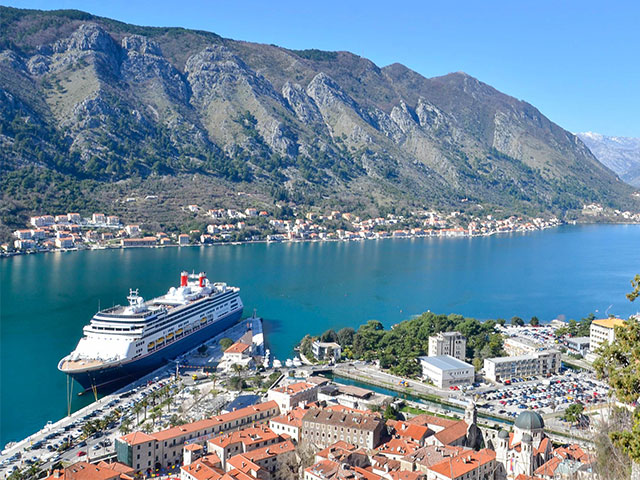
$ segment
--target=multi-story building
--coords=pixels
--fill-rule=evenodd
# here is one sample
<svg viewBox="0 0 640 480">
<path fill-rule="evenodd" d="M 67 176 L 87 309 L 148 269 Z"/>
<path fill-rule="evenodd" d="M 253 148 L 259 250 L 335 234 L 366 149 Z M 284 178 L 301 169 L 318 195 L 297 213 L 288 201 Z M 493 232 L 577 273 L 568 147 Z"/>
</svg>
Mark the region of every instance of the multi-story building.
<svg viewBox="0 0 640 480">
<path fill-rule="evenodd" d="M 338 343 L 334 342 L 321 342 L 316 340 L 312 344 L 312 352 L 315 358 L 320 360 L 324 360 L 328 358 L 331 358 L 337 361 L 341 355 L 341 347 Z"/>
<path fill-rule="evenodd" d="M 100 213 L 93 213 L 92 218 L 92 223 L 97 224 L 105 224 L 106 219 L 104 214 Z"/>
<path fill-rule="evenodd" d="M 131 237 L 135 237 L 140 234 L 140 229 L 139 225 L 135 224 L 131 224 L 133 225 L 129 225 L 125 226 L 125 230 L 127 234 Z"/>
<path fill-rule="evenodd" d="M 446 459 L 434 465 L 430 466 L 427 470 L 427 480 L 483 480 L 495 478 L 495 472 L 498 466 L 496 462 L 496 453 L 492 450 L 485 449 L 478 451 L 465 451 L 454 457 Z"/>
<path fill-rule="evenodd" d="M 299 382 L 289 385 L 285 385 L 269 390 L 267 396 L 268 400 L 272 400 L 279 404 L 280 412 L 287 413 L 295 407 L 316 401 L 318 397 L 318 385 L 304 382 Z"/>
<path fill-rule="evenodd" d="M 515 377 L 525 377 L 552 374 L 557 374 L 561 366 L 561 359 L 560 352 L 556 350 L 545 350 L 526 355 L 507 357 L 500 357 L 485 359 L 484 364 L 485 377 L 495 382 L 509 380 Z"/>
<path fill-rule="evenodd" d="M 74 245 L 74 240 L 72 236 L 59 236 L 59 237 L 55 239 L 55 244 L 57 248 L 72 248 Z"/>
<path fill-rule="evenodd" d="M 30 219 L 30 223 L 35 227 L 39 228 L 53 225 L 55 223 L 55 219 L 53 216 L 49 215 L 44 215 L 42 216 L 31 217 Z"/>
<path fill-rule="evenodd" d="M 20 240 L 22 239 L 18 239 L 14 241 L 14 248 L 15 248 L 19 250 L 25 250 L 33 248 L 37 245 L 36 244 L 32 239 L 28 239 Z"/>
<path fill-rule="evenodd" d="M 590 350 L 594 352 L 605 343 L 613 343 L 615 339 L 615 326 L 624 326 L 625 324 L 624 320 L 616 318 L 608 318 L 606 319 L 598 319 L 592 321 L 590 329 Z"/>
<path fill-rule="evenodd" d="M 215 453 L 222 463 L 222 467 L 226 469 L 228 459 L 235 455 L 282 442 L 284 439 L 274 432 L 267 425 L 261 425 L 253 427 L 248 427 L 242 430 L 232 432 L 219 435 L 207 442 L 207 449 L 208 453 Z"/>
<path fill-rule="evenodd" d="M 307 408 L 296 407 L 288 412 L 273 418 L 269 421 L 269 427 L 276 433 L 280 435 L 285 434 L 291 437 L 296 442 L 300 442 L 301 438 L 302 424 L 302 419 L 307 412 Z"/>
<path fill-rule="evenodd" d="M 302 419 L 303 439 L 320 448 L 324 448 L 340 440 L 345 441 L 359 447 L 366 448 L 374 448 L 379 445 L 384 423 L 383 419 L 378 415 L 366 413 L 359 413 L 347 410 L 340 411 L 328 409 L 311 408 Z"/>
<path fill-rule="evenodd" d="M 466 338 L 458 332 L 440 332 L 437 334 L 429 337 L 429 357 L 437 356 L 448 355 L 457 359 L 464 361 L 466 357 Z"/>
<path fill-rule="evenodd" d="M 33 237 L 33 230 L 31 229 L 21 229 L 13 232 L 13 236 L 19 239 L 19 240 L 23 240 L 32 239 Z"/>
<path fill-rule="evenodd" d="M 474 366 L 463 361 L 448 355 L 440 355 L 438 356 L 418 357 L 422 368 L 423 377 L 430 380 L 433 384 L 440 388 L 448 388 L 453 386 L 468 385 L 474 382 L 475 372 Z"/>
<path fill-rule="evenodd" d="M 180 234 L 178 237 L 178 245 L 180 246 L 184 246 L 189 245 L 190 241 L 190 236 L 187 234 Z"/>
<path fill-rule="evenodd" d="M 115 216 L 111 215 L 113 216 L 108 216 L 106 220 L 106 224 L 114 226 L 119 225 L 120 221 L 118 216 Z"/>
<path fill-rule="evenodd" d="M 539 344 L 526 338 L 518 337 L 509 337 L 503 340 L 503 347 L 505 352 L 509 356 L 513 356 L 528 355 L 533 353 L 544 348 Z"/>
<path fill-rule="evenodd" d="M 121 239 L 121 247 L 140 247 L 153 246 L 157 244 L 157 237 L 149 236 L 148 237 L 134 238 L 125 238 Z"/>
<path fill-rule="evenodd" d="M 295 451 L 295 446 L 292 441 L 288 440 L 248 451 L 234 456 L 227 461 L 226 466 L 226 471 L 236 470 L 247 474 L 254 478 L 262 480 L 292 480 L 297 477 L 294 469 L 285 467 L 290 466 L 297 467 Z"/>
<path fill-rule="evenodd" d="M 82 218 L 80 214 L 78 213 L 67 213 L 67 220 L 70 222 L 74 223 L 78 223 L 82 221 Z"/>
<path fill-rule="evenodd" d="M 181 464 L 184 444 L 194 443 L 203 444 L 208 440 L 223 432 L 229 432 L 241 429 L 254 424 L 265 423 L 271 418 L 279 414 L 278 405 L 274 402 L 265 402 L 240 409 L 221 415 L 150 434 L 146 434 L 142 432 L 134 432 L 119 438 L 115 442 L 117 458 L 121 462 L 134 468 L 137 473 L 149 471 L 158 468 L 165 468 L 169 466 Z"/>
</svg>

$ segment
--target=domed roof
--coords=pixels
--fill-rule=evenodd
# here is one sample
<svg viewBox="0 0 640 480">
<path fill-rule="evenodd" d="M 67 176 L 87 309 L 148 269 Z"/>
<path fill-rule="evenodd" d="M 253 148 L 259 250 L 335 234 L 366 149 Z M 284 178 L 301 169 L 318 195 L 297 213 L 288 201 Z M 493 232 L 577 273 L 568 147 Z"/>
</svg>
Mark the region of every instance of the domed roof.
<svg viewBox="0 0 640 480">
<path fill-rule="evenodd" d="M 503 429 L 498 433 L 498 437 L 502 439 L 506 439 L 509 438 L 509 432 L 506 430 Z"/>
<path fill-rule="evenodd" d="M 525 411 L 519 414 L 515 422 L 515 426 L 523 430 L 531 430 L 540 429 L 544 428 L 544 422 L 541 416 L 537 413 L 533 411 Z"/>
<path fill-rule="evenodd" d="M 532 436 L 529 434 L 528 433 L 524 433 L 522 436 L 522 442 L 529 443 L 531 443 L 533 440 Z"/>
</svg>

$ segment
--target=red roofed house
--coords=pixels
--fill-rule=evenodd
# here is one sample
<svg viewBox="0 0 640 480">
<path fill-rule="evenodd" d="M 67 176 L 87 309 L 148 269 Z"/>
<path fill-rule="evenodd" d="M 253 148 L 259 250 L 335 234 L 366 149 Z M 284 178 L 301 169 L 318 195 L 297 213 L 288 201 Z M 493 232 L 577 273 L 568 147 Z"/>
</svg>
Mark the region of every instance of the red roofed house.
<svg viewBox="0 0 640 480">
<path fill-rule="evenodd" d="M 342 464 L 328 460 L 324 460 L 305 469 L 304 474 L 304 480 L 382 480 L 382 477 L 364 468 Z"/>
<path fill-rule="evenodd" d="M 81 461 L 62 469 L 55 469 L 45 480 L 108 480 L 131 479 L 132 477 L 122 473 L 116 469 L 100 467 L 100 466 L 91 464 L 87 462 Z"/>
<path fill-rule="evenodd" d="M 419 415 L 410 419 L 406 423 L 411 424 L 415 424 L 427 427 L 434 433 L 425 437 L 424 443 L 429 445 L 452 446 L 464 446 L 476 449 L 482 444 L 483 435 L 477 424 L 477 413 L 475 404 L 471 402 L 465 410 L 464 420 L 453 420 L 427 415 Z"/>
<path fill-rule="evenodd" d="M 493 478 L 498 465 L 496 462 L 496 453 L 488 449 L 484 449 L 479 451 L 466 451 L 454 457 L 446 459 L 430 467 L 429 468 L 428 478 L 435 480 L 482 480 Z"/>
<path fill-rule="evenodd" d="M 269 421 L 269 426 L 276 434 L 287 434 L 296 442 L 300 442 L 302 429 L 302 419 L 308 409 L 301 407 L 296 407 L 286 413 L 273 418 Z"/>
<path fill-rule="evenodd" d="M 208 452 L 217 454 L 221 461 L 223 466 L 228 472 L 227 463 L 227 459 L 236 454 L 248 452 L 252 450 L 282 442 L 283 438 L 276 434 L 266 424 L 253 427 L 248 427 L 242 430 L 220 435 L 208 441 L 207 446 Z"/>
<path fill-rule="evenodd" d="M 289 466 L 297 468 L 297 461 L 295 451 L 295 446 L 291 440 L 278 443 L 253 450 L 233 456 L 227 462 L 227 470 L 237 469 L 255 478 L 266 480 L 271 480 L 276 478 L 281 479 L 286 476 L 292 476 L 293 471 L 286 468 Z"/>
<path fill-rule="evenodd" d="M 251 353 L 251 349 L 250 345 L 240 342 L 236 342 L 225 350 L 223 357 L 223 361 L 236 362 L 240 362 L 248 357 Z"/>
<path fill-rule="evenodd" d="M 388 420 L 386 425 L 393 429 L 393 434 L 398 437 L 407 439 L 415 442 L 424 447 L 427 438 L 435 433 L 435 432 L 425 425 L 418 425 L 418 424 L 401 421 L 392 420 Z"/>
<path fill-rule="evenodd" d="M 180 476 L 181 480 L 219 480 L 224 476 L 224 472 L 220 467 L 220 461 L 214 453 L 213 455 L 208 455 L 198 459 L 192 463 L 183 465 L 180 470 Z"/>
<path fill-rule="evenodd" d="M 295 407 L 316 401 L 318 397 L 318 385 L 305 382 L 299 382 L 288 385 L 285 385 L 269 390 L 267 398 L 277 402 L 281 412 L 286 413 Z"/>
</svg>

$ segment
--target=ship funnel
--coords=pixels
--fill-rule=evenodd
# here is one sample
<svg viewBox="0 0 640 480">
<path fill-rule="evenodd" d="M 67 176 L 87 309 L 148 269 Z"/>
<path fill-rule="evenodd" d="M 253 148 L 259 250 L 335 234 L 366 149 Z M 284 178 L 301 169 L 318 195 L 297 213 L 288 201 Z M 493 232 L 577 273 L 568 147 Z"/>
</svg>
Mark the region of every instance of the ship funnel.
<svg viewBox="0 0 640 480">
<path fill-rule="evenodd" d="M 186 287 L 188 283 L 188 274 L 186 271 L 182 271 L 184 272 L 181 272 L 181 281 L 180 286 L 182 287 Z"/>
<path fill-rule="evenodd" d="M 200 272 L 199 277 L 199 287 L 204 287 L 205 285 L 206 274 L 204 272 Z"/>
</svg>

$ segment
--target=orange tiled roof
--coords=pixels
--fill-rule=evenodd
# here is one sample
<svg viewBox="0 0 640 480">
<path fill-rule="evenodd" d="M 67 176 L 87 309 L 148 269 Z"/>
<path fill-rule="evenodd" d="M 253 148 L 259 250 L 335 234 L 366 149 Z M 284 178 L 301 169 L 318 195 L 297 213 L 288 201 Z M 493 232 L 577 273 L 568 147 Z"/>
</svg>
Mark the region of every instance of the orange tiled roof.
<svg viewBox="0 0 640 480">
<path fill-rule="evenodd" d="M 209 442 L 217 446 L 224 448 L 232 444 L 241 443 L 245 445 L 251 445 L 265 441 L 273 440 L 279 438 L 278 434 L 274 433 L 270 428 L 262 424 L 261 426 L 245 428 L 245 429 L 225 434 L 220 435 L 210 440 Z"/>
<path fill-rule="evenodd" d="M 192 476 L 197 480 L 219 480 L 224 475 L 224 471 L 217 467 L 213 466 L 213 463 L 206 459 L 210 456 L 206 456 L 197 460 L 189 465 L 182 466 L 181 469 L 186 473 Z"/>
<path fill-rule="evenodd" d="M 227 349 L 226 349 L 224 353 L 242 353 L 246 351 L 246 350 L 250 348 L 247 344 L 240 342 L 236 342 Z"/>
<path fill-rule="evenodd" d="M 472 471 L 489 462 L 495 460 L 496 454 L 493 450 L 483 449 L 484 450 L 466 452 L 453 458 L 447 459 L 433 466 L 429 467 L 429 469 L 447 478 L 457 478 L 467 474 Z"/>
<path fill-rule="evenodd" d="M 409 423 L 412 423 L 425 426 L 435 425 L 440 427 L 445 428 L 457 423 L 457 420 L 452 420 L 430 415 L 426 414 L 420 414 L 406 421 Z"/>
<path fill-rule="evenodd" d="M 136 431 L 128 434 L 119 438 L 130 445 L 136 445 L 156 440 L 154 439 L 156 438 L 152 436 L 140 431 Z"/>
<path fill-rule="evenodd" d="M 435 433 L 435 438 L 444 445 L 448 445 L 454 442 L 467 434 L 468 425 L 465 422 L 461 420 L 447 427 L 439 432 Z"/>
<path fill-rule="evenodd" d="M 534 474 L 544 476 L 548 476 L 553 477 L 555 473 L 556 468 L 562 461 L 562 459 L 558 457 L 552 457 L 552 458 L 535 470 Z"/>
<path fill-rule="evenodd" d="M 270 401 L 253 405 L 231 412 L 206 419 L 178 426 L 148 435 L 141 432 L 135 432 L 119 438 L 131 445 L 155 440 L 162 441 L 179 437 L 207 429 L 247 417 L 256 413 L 265 412 L 274 409 L 278 411 L 278 404 L 274 401 Z M 137 443 L 130 443 L 133 441 Z"/>
<path fill-rule="evenodd" d="M 294 395 L 300 392 L 308 390 L 316 387 L 316 385 L 305 382 L 299 382 L 292 384 L 283 386 L 273 389 L 273 391 L 284 393 L 291 395 Z"/>
<path fill-rule="evenodd" d="M 109 463 L 101 461 L 96 465 L 100 468 L 105 468 L 113 470 L 126 475 L 130 475 L 134 474 L 135 470 L 131 467 L 125 464 L 116 461 Z"/>
<path fill-rule="evenodd" d="M 410 472 L 412 471 L 399 470 L 401 471 L 393 471 L 389 472 L 389 476 L 390 476 L 392 480 L 418 480 L 425 475 L 421 472 L 416 471 Z"/>
<path fill-rule="evenodd" d="M 397 435 L 411 438 L 412 440 L 420 442 L 427 437 L 434 433 L 428 426 L 421 425 L 407 422 L 390 420 L 386 424 L 392 427 Z"/>
<path fill-rule="evenodd" d="M 80 461 L 62 470 L 62 475 L 58 477 L 61 480 L 108 480 L 117 479 L 120 477 L 121 473 L 115 470 L 107 468 L 102 468 L 84 461 Z M 54 478 L 55 472 L 46 479 L 50 480 Z"/>
<path fill-rule="evenodd" d="M 414 452 L 420 448 L 419 444 L 410 440 L 408 440 L 397 438 L 392 438 L 387 442 L 379 446 L 377 450 L 380 454 L 395 455 L 400 455 L 404 456 Z"/>
</svg>

